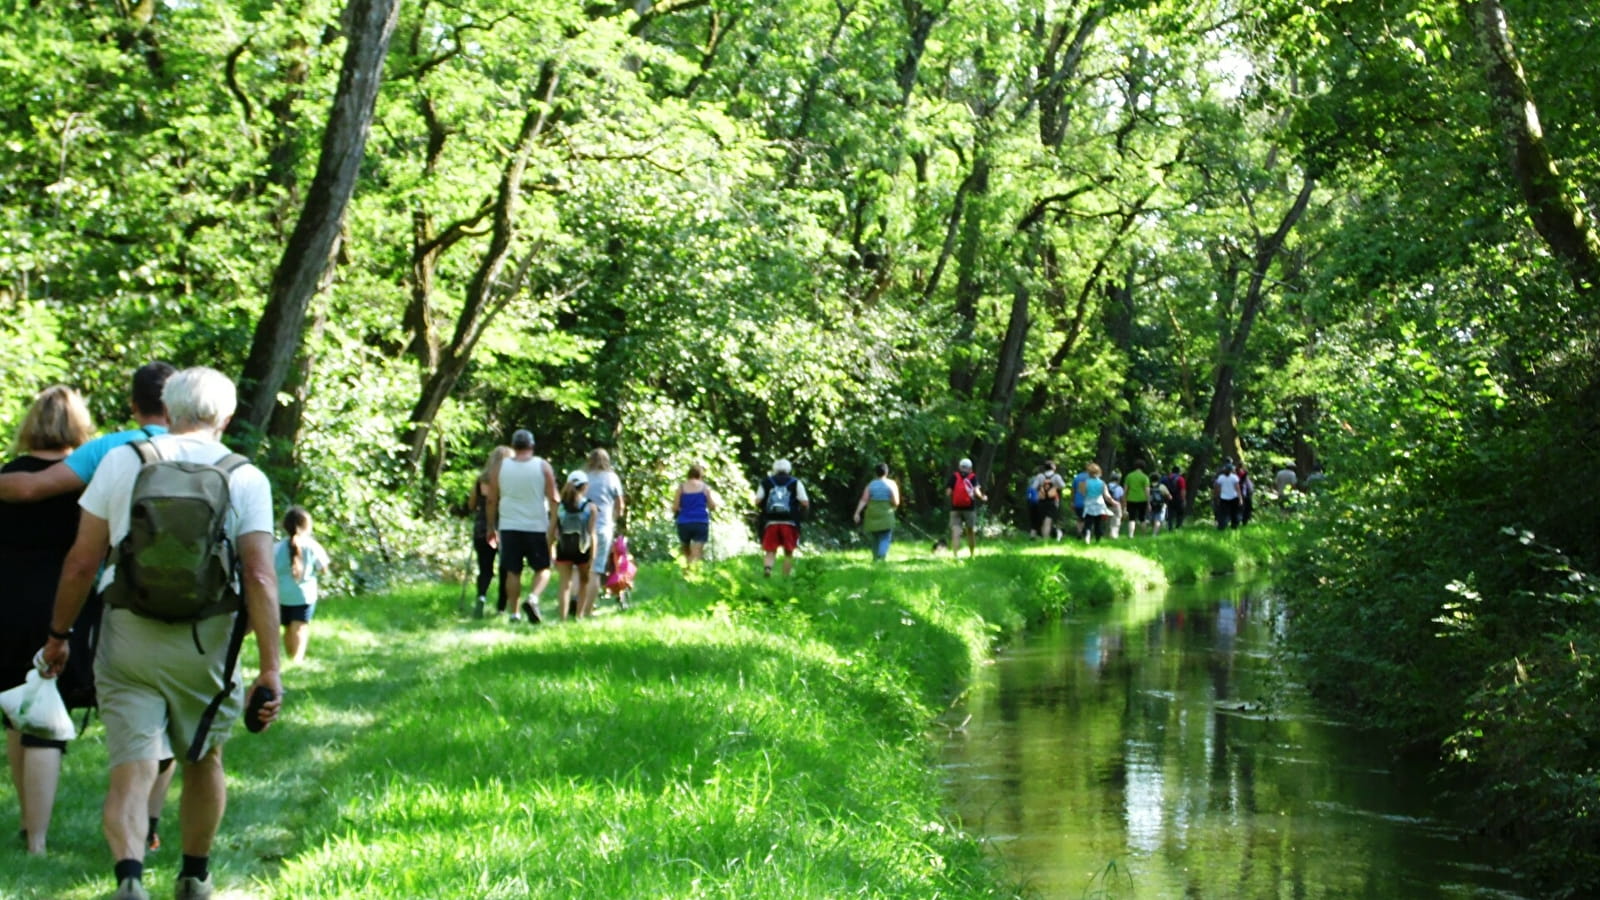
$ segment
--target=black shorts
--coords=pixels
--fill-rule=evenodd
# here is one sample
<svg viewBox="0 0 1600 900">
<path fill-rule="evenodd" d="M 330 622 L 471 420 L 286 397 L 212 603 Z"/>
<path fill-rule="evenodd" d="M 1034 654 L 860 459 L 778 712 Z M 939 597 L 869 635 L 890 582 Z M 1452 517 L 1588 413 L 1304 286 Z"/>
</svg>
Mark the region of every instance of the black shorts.
<svg viewBox="0 0 1600 900">
<path fill-rule="evenodd" d="M 1134 521 L 1143 521 L 1149 516 L 1149 501 L 1127 501 L 1127 514 L 1130 519 Z"/>
<path fill-rule="evenodd" d="M 543 532 L 509 531 L 502 530 L 500 534 L 500 569 L 503 574 L 521 574 L 524 562 L 535 572 L 547 570 L 551 566 L 550 551 L 547 534 Z"/>
<path fill-rule="evenodd" d="M 280 605 L 280 623 L 285 625 L 295 622 L 301 622 L 309 624 L 313 619 L 315 611 L 315 604 L 306 604 L 302 605 Z"/>
<path fill-rule="evenodd" d="M 64 755 L 67 749 L 67 742 L 39 737 L 25 733 L 19 731 L 20 745 L 25 748 L 51 748 L 60 750 Z M 3 723 L 4 730 L 18 730 L 10 719 L 0 713 L 0 723 Z"/>
<path fill-rule="evenodd" d="M 562 546 L 561 542 L 558 542 L 555 560 L 557 563 L 570 564 L 581 566 L 589 565 L 593 557 L 593 548 L 585 550 L 579 550 Z"/>
</svg>

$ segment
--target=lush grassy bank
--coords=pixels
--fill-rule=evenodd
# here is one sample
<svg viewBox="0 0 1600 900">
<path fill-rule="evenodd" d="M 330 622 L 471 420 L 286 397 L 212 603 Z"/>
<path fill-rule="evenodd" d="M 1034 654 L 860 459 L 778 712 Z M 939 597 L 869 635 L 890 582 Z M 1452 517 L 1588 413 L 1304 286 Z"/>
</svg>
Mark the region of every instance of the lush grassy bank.
<svg viewBox="0 0 1600 900">
<path fill-rule="evenodd" d="M 1099 546 L 993 544 L 972 563 L 905 551 L 888 567 L 871 567 L 859 554 L 804 557 L 796 579 L 764 581 L 748 557 L 707 568 L 687 582 L 667 566 L 643 571 L 635 609 L 581 624 L 532 627 L 460 618 L 455 585 L 328 601 L 318 613 L 308 663 L 289 672 L 286 720 L 263 736 L 239 734 L 229 748 L 230 806 L 213 865 L 228 896 L 453 898 L 530 897 L 978 897 L 1010 895 L 977 844 L 947 822 L 928 762 L 927 728 L 995 645 L 1015 630 L 1069 606 L 1270 560 L 1284 540 L 1280 530 L 1257 528 L 1223 536 L 1206 529 Z M 97 808 L 104 789 L 102 729 L 96 724 L 68 757 L 48 860 L 30 860 L 13 846 L 0 877 L 0 897 L 101 897 L 110 885 Z M 157 897 L 169 891 L 178 853 L 174 797 L 148 883 Z M 9 794 L 0 815 L 16 814 Z"/>
</svg>

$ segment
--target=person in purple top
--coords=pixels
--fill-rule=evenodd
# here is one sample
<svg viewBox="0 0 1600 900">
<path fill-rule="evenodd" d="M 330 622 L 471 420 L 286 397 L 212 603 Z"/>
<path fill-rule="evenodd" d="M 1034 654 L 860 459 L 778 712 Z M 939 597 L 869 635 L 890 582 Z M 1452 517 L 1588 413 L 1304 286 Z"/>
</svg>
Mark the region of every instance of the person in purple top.
<svg viewBox="0 0 1600 900">
<path fill-rule="evenodd" d="M 720 504 L 717 495 L 704 480 L 704 468 L 697 463 L 689 467 L 686 480 L 678 486 L 674 500 L 673 509 L 680 542 L 680 552 L 686 567 L 692 566 L 703 557 L 704 547 L 708 539 L 711 514 Z"/>
</svg>

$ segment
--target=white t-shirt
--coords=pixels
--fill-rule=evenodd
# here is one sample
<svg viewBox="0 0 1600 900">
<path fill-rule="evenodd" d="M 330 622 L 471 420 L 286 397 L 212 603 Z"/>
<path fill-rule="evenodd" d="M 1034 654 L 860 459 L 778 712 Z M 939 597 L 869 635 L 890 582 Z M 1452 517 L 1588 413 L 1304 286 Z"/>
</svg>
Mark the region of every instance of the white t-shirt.
<svg viewBox="0 0 1600 900">
<path fill-rule="evenodd" d="M 111 547 L 116 547 L 128 534 L 130 523 L 130 502 L 134 481 L 142 464 L 136 450 L 117 448 L 106 455 L 79 500 L 80 508 L 108 522 Z M 241 535 L 257 532 L 273 533 L 273 515 L 270 484 L 263 473 L 253 465 L 247 464 L 234 470 L 229 478 L 230 508 L 225 525 L 226 532 L 235 545 Z M 226 446 L 206 436 L 191 433 L 180 435 L 159 435 L 151 440 L 163 459 L 207 463 L 215 463 L 231 452 Z M 107 564 L 99 584 L 102 590 L 110 585 L 115 566 Z"/>
<path fill-rule="evenodd" d="M 1216 483 L 1219 500 L 1230 500 L 1239 499 L 1240 493 L 1240 480 L 1236 474 L 1229 472 L 1218 476 Z"/>
</svg>

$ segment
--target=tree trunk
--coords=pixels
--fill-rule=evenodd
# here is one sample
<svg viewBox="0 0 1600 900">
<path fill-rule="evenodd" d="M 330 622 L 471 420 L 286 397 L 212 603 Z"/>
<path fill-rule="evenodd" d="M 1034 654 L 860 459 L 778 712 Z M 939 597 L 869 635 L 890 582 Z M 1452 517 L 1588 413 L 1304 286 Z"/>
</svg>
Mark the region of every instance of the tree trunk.
<svg viewBox="0 0 1600 900">
<path fill-rule="evenodd" d="M 399 0 L 351 0 L 343 19 L 348 41 L 332 109 L 324 134 L 317 172 L 308 192 L 306 205 L 281 258 L 241 376 L 241 397 L 231 432 L 251 448 L 266 428 L 287 373 L 301 345 L 307 309 L 335 248 L 348 202 L 353 193 L 373 115 L 384 60 L 397 18 Z"/>
<path fill-rule="evenodd" d="M 1505 137 L 1511 174 L 1519 188 L 1534 227 L 1569 274 L 1579 292 L 1588 295 L 1600 288 L 1600 242 L 1581 204 L 1575 200 L 1546 146 L 1534 99 L 1515 49 L 1501 0 L 1462 0 L 1463 10 L 1475 27 L 1483 53 L 1483 65 L 1496 125 Z"/>
<path fill-rule="evenodd" d="M 1107 340 L 1123 354 L 1124 358 L 1131 358 L 1135 314 L 1133 296 L 1134 273 L 1130 266 L 1121 285 L 1108 282 L 1102 285 L 1105 304 L 1105 330 Z M 1126 430 L 1124 423 L 1109 417 L 1101 428 L 1096 457 L 1107 474 L 1119 468 Z M 1131 411 L 1140 385 L 1130 379 L 1123 378 L 1121 386 L 1125 407 Z"/>
<path fill-rule="evenodd" d="M 956 325 L 949 383 L 957 398 L 970 399 L 975 388 L 977 365 L 980 355 L 972 343 L 975 336 L 978 304 L 984 290 L 980 273 L 987 204 L 983 202 L 988 190 L 991 163 L 987 155 L 981 152 L 975 158 L 970 176 L 971 190 L 965 206 L 957 255 L 957 280 L 954 310 Z"/>
<path fill-rule="evenodd" d="M 501 178 L 493 208 L 490 242 L 467 288 L 466 296 L 451 343 L 441 351 L 438 366 L 427 376 L 410 418 L 410 428 L 405 438 L 409 448 L 408 464 L 414 472 L 426 453 L 433 422 L 470 362 L 476 344 L 498 309 L 521 289 L 532 260 L 532 251 L 523 259 L 510 283 L 502 285 L 500 275 L 510 255 L 516 232 L 516 213 L 524 174 L 530 156 L 551 118 L 558 79 L 554 64 L 547 61 L 541 68 L 536 93 L 540 100 L 526 112 L 516 144 Z"/>
<path fill-rule="evenodd" d="M 981 441 L 975 468 L 981 479 L 988 483 L 1000 444 L 999 438 L 1011 432 L 1011 418 L 1017 386 L 1020 380 L 1027 337 L 1031 322 L 1029 313 L 1031 293 L 1024 277 L 1018 277 L 1013 288 L 1013 298 L 1006 331 L 1002 343 L 989 396 L 990 415 L 996 430 L 996 439 Z M 1029 243 L 1018 271 L 1019 275 L 1032 270 L 1040 239 L 1036 230 L 1029 236 Z M 996 499 L 1003 498 L 1007 492 L 1001 490 Z"/>
<path fill-rule="evenodd" d="M 1187 474 L 1191 487 L 1201 483 L 1198 479 L 1210 470 L 1213 459 L 1212 446 L 1226 437 L 1225 454 L 1242 462 L 1234 406 L 1237 375 L 1244 358 L 1253 325 L 1266 299 L 1265 284 L 1268 271 L 1283 248 L 1290 232 L 1304 214 L 1314 188 L 1314 180 L 1305 174 L 1299 192 L 1271 235 L 1257 239 L 1247 286 L 1236 324 L 1222 335 L 1207 416 L 1202 430 L 1200 446 Z"/>
<path fill-rule="evenodd" d="M 283 392 L 291 398 L 289 402 L 277 406 L 270 421 L 268 431 L 268 463 L 287 472 L 288 481 L 280 486 L 291 501 L 301 493 L 300 435 L 305 423 L 305 407 L 316 361 L 310 349 L 314 341 L 303 342 L 285 383 Z M 309 330 L 313 337 L 320 333 L 325 323 L 325 317 L 319 313 L 313 317 Z"/>
</svg>

